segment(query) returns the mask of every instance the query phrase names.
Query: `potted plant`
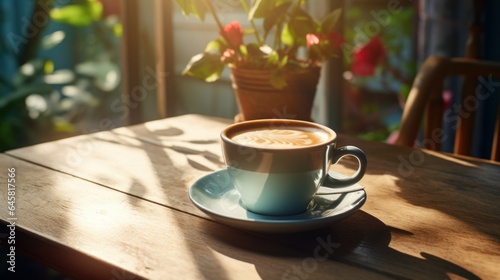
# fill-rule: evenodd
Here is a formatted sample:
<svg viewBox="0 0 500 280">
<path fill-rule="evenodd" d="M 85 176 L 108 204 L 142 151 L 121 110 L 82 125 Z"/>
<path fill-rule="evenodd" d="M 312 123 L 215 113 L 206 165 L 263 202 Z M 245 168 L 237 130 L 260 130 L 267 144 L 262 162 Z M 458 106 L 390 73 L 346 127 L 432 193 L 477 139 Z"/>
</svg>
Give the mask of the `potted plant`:
<svg viewBox="0 0 500 280">
<path fill-rule="evenodd" d="M 334 30 L 341 13 L 340 9 L 334 10 L 320 21 L 315 20 L 303 7 L 305 0 L 255 0 L 251 6 L 245 0 L 240 0 L 240 4 L 246 12 L 251 28 L 244 30 L 236 20 L 223 25 L 210 0 L 175 0 L 185 16 L 194 15 L 203 21 L 207 13 L 212 15 L 219 28 L 219 37 L 209 42 L 203 52 L 192 57 L 192 58 L 182 73 L 209 82 L 217 81 L 225 67 L 230 67 L 231 77 L 240 113 L 236 118 L 237 121 L 261 118 L 280 118 L 284 117 L 309 120 L 322 63 L 338 53 L 343 42 L 342 36 Z M 245 35 L 251 35 L 250 41 Z"/>
</svg>

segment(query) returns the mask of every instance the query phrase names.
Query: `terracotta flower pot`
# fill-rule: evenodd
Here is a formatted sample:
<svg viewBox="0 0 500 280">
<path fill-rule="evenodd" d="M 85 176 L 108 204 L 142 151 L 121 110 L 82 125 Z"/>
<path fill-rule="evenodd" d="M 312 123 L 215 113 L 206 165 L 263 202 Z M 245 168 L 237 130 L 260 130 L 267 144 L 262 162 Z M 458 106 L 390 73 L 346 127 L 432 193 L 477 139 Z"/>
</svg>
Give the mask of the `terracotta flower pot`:
<svg viewBox="0 0 500 280">
<path fill-rule="evenodd" d="M 235 121 L 239 121 L 268 118 L 282 118 L 304 120 L 311 121 L 311 111 L 320 74 L 320 67 L 314 67 L 293 72 L 288 72 L 286 75 L 287 86 L 282 89 L 277 89 L 270 84 L 270 80 L 271 70 L 236 68 L 232 68 L 232 83 L 240 113 L 235 117 Z"/>
</svg>

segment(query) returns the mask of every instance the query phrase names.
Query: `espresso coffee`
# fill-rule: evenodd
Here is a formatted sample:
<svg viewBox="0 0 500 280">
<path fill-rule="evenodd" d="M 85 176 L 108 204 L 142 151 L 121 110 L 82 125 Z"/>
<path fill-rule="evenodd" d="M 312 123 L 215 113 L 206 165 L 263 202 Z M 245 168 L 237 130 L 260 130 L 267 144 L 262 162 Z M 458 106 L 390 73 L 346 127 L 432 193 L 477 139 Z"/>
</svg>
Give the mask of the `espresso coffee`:
<svg viewBox="0 0 500 280">
<path fill-rule="evenodd" d="M 270 129 L 266 128 L 257 128 L 250 130 L 243 131 L 232 136 L 231 138 L 234 142 L 248 146 L 260 148 L 290 148 L 317 145 L 323 143 L 328 139 L 328 135 L 324 132 L 318 129 L 303 127 L 287 127 L 285 128 Z"/>
</svg>

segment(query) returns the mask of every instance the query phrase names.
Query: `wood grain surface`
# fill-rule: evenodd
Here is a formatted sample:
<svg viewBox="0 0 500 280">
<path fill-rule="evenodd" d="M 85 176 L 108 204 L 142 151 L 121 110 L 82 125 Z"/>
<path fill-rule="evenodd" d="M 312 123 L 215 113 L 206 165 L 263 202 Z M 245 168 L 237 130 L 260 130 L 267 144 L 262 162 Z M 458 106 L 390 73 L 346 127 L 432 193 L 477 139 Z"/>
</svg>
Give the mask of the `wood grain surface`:
<svg viewBox="0 0 500 280">
<path fill-rule="evenodd" d="M 366 152 L 369 161 L 366 175 L 360 183 L 365 187 L 368 198 L 362 209 L 349 217 L 321 230 L 291 234 L 265 234 L 242 231 L 216 223 L 192 205 L 187 195 L 188 188 L 199 177 L 224 167 L 220 152 L 219 133 L 231 121 L 198 115 L 187 115 L 57 141 L 10 151 L 0 157 L 1 206 L 6 204 L 6 168 L 15 167 L 19 178 L 17 186 L 19 249 L 75 276 L 111 279 L 119 273 L 150 279 L 332 279 L 379 279 L 390 278 L 435 279 L 457 278 L 474 279 L 494 279 L 499 273 L 500 253 L 500 165 L 489 161 L 482 161 L 433 152 L 389 145 L 340 136 L 337 146 L 356 145 Z M 356 166 L 346 158 L 332 169 L 346 174 L 354 172 Z M 7 210 L 0 212 L 0 218 L 6 222 Z"/>
</svg>

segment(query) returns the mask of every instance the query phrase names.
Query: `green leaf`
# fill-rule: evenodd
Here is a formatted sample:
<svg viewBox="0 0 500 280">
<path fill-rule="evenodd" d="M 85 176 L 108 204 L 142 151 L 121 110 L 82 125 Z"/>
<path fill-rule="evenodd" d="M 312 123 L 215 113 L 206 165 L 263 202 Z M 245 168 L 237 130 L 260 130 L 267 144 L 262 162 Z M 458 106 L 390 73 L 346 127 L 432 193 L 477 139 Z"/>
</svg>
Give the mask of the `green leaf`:
<svg viewBox="0 0 500 280">
<path fill-rule="evenodd" d="M 60 30 L 59 30 L 45 36 L 42 39 L 41 45 L 42 49 L 47 50 L 48 50 L 56 46 L 64 40 L 65 36 L 65 32 Z"/>
<path fill-rule="evenodd" d="M 260 51 L 261 46 L 256 43 L 248 43 L 246 47 L 249 54 L 249 55 L 254 56 L 260 56 L 262 53 L 261 49 Z"/>
<path fill-rule="evenodd" d="M 266 66 L 274 65 L 278 65 L 280 60 L 279 58 L 279 54 L 275 51 L 272 51 L 268 58 L 267 57 Z"/>
<path fill-rule="evenodd" d="M 117 38 L 121 38 L 123 33 L 123 25 L 121 23 L 117 23 L 113 25 L 112 29 L 113 33 Z"/>
<path fill-rule="evenodd" d="M 295 15 L 288 25 L 291 33 L 295 35 L 295 44 L 304 45 L 306 44 L 306 34 L 313 33 L 317 31 L 319 26 L 314 20 L 307 12 L 302 9 L 298 9 Z"/>
<path fill-rule="evenodd" d="M 106 92 L 110 92 L 118 87 L 119 83 L 121 80 L 121 73 L 119 67 L 114 63 L 110 61 L 104 60 L 96 60 L 94 61 L 86 61 L 75 66 L 76 73 L 89 76 L 94 78 L 93 81 L 94 85 L 100 89 Z"/>
<path fill-rule="evenodd" d="M 54 121 L 54 130 L 57 132 L 70 133 L 74 133 L 77 131 L 74 125 L 67 120 L 65 119 L 59 118 Z"/>
<path fill-rule="evenodd" d="M 189 15 L 191 12 L 191 4 L 192 0 L 176 0 L 176 2 L 178 6 L 181 10 L 184 16 L 189 16 Z"/>
<path fill-rule="evenodd" d="M 283 57 L 278 66 L 280 67 L 278 68 L 282 68 L 285 67 L 288 61 L 288 57 L 287 55 Z"/>
<path fill-rule="evenodd" d="M 321 31 L 324 33 L 328 33 L 333 32 L 340 18 L 342 10 L 341 8 L 338 8 L 327 15 L 323 21 L 321 23 Z"/>
<path fill-rule="evenodd" d="M 62 7 L 55 8 L 50 11 L 50 15 L 53 20 L 57 22 L 71 25 L 76 26 L 86 26 L 90 25 L 94 21 L 99 20 L 102 16 L 103 8 L 102 3 L 96 0 L 89 0 L 82 4 L 67 5 Z"/>
<path fill-rule="evenodd" d="M 281 34 L 281 39 L 282 43 L 288 46 L 292 46 L 294 44 L 295 40 L 295 36 L 292 29 L 291 30 L 288 24 L 284 24 Z"/>
<path fill-rule="evenodd" d="M 60 69 L 55 71 L 51 74 L 44 75 L 42 79 L 45 83 L 53 85 L 61 85 L 70 83 L 74 81 L 75 79 L 75 74 L 72 70 L 66 69 Z"/>
<path fill-rule="evenodd" d="M 265 33 L 264 34 L 264 38 L 268 36 L 269 31 L 278 23 L 282 21 L 292 3 L 293 2 L 284 2 L 276 7 L 271 11 L 270 15 L 265 17 L 264 20 L 263 24 Z"/>
<path fill-rule="evenodd" d="M 248 17 L 249 21 L 257 18 L 263 18 L 272 10 L 273 6 L 273 1 L 265 0 L 256 0 L 252 6 L 249 13 Z"/>
<path fill-rule="evenodd" d="M 267 0 L 258 0 L 254 1 L 249 13 L 248 19 L 251 20 L 259 18 L 266 18 L 275 16 L 274 12 L 276 8 L 284 4 L 288 4 L 288 8 L 293 2 L 293 0 L 277 0 L 273 1 Z"/>
<path fill-rule="evenodd" d="M 248 50 L 246 46 L 244 45 L 240 45 L 239 48 L 240 53 L 242 56 L 243 57 L 247 57 L 248 55 Z"/>
<path fill-rule="evenodd" d="M 205 18 L 205 15 L 208 10 L 208 8 L 204 2 L 203 0 L 176 0 L 176 1 L 182 12 L 185 17 L 187 17 L 192 14 L 196 16 L 199 20 L 203 22 Z"/>
<path fill-rule="evenodd" d="M 409 93 L 411 90 L 411 85 L 405 83 L 403 84 L 402 84 L 399 90 L 399 92 L 401 96 L 404 99 L 402 100 L 406 100 L 408 97 Z"/>
<path fill-rule="evenodd" d="M 92 18 L 96 21 L 101 19 L 103 14 L 103 6 L 101 2 L 97 0 L 89 0 L 87 5 L 88 5 Z"/>
<path fill-rule="evenodd" d="M 54 72 L 54 61 L 48 59 L 44 62 L 43 71 L 46 74 L 50 74 Z"/>
<path fill-rule="evenodd" d="M 188 75 L 197 78 L 201 79 L 207 82 L 212 82 L 218 80 L 224 68 L 224 63 L 220 61 L 220 56 L 208 53 L 202 53 L 204 54 L 199 54 L 193 57 L 188 64 L 182 73 L 184 75 Z"/>
<path fill-rule="evenodd" d="M 205 48 L 205 52 L 216 54 L 221 54 L 226 47 L 227 49 L 227 44 L 224 39 L 220 38 L 219 38 L 209 42 Z"/>
<path fill-rule="evenodd" d="M 50 15 L 53 20 L 57 22 L 77 26 L 86 26 L 92 24 L 92 17 L 87 13 L 87 9 L 83 6 L 79 5 L 71 5 L 60 8 L 56 8 L 50 11 Z"/>
<path fill-rule="evenodd" d="M 274 70 L 271 73 L 271 78 L 270 82 L 272 86 L 278 89 L 283 89 L 286 85 L 287 87 L 286 76 L 284 69 L 279 68 Z"/>
<path fill-rule="evenodd" d="M 50 85 L 39 83 L 40 84 L 35 84 L 27 85 L 20 87 L 15 91 L 8 95 L 3 98 L 0 99 L 0 109 L 1 109 L 7 106 L 12 103 L 25 98 L 30 95 L 34 93 L 41 94 L 39 95 L 49 94 L 53 89 Z"/>
</svg>

